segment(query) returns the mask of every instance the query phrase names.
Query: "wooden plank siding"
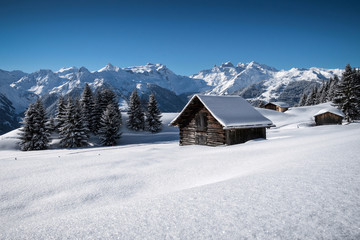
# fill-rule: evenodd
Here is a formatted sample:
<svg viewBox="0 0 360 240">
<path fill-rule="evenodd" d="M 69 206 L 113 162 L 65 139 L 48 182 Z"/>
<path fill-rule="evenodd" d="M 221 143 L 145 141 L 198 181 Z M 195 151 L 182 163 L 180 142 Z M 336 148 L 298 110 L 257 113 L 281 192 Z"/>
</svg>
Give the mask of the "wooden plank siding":
<svg viewBox="0 0 360 240">
<path fill-rule="evenodd" d="M 187 125 L 180 126 L 180 145 L 189 145 L 194 144 L 214 146 L 221 145 L 225 144 L 225 132 L 222 125 L 218 123 L 218 122 L 205 107 L 202 106 L 191 118 L 190 122 L 187 123 Z M 198 126 L 196 120 L 196 114 L 201 114 L 201 113 L 205 116 L 207 124 L 206 128 L 204 129 Z"/>
<path fill-rule="evenodd" d="M 226 144 L 230 145 L 234 144 L 243 143 L 250 140 L 259 138 L 263 138 L 266 139 L 266 129 L 264 128 L 248 128 L 246 129 L 230 129 L 226 130 Z"/>
<path fill-rule="evenodd" d="M 328 112 L 315 116 L 315 119 L 316 125 L 323 125 L 338 124 L 342 125 L 342 121 L 343 117 L 337 115 L 329 112 Z"/>
<path fill-rule="evenodd" d="M 263 107 L 266 109 L 274 110 L 280 112 L 284 112 L 288 110 L 288 108 L 286 107 L 281 107 L 277 105 L 270 103 L 267 104 Z"/>
</svg>

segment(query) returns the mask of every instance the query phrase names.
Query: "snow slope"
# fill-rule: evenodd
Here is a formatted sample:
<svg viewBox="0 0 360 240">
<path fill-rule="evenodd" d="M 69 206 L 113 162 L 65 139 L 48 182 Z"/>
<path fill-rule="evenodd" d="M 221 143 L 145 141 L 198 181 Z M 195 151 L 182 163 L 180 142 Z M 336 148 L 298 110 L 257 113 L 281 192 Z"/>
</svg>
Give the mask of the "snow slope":
<svg viewBox="0 0 360 240">
<path fill-rule="evenodd" d="M 254 140 L 243 144 L 220 147 L 192 146 L 178 147 L 177 129 L 166 126 L 176 114 L 165 114 L 164 119 L 164 131 L 159 134 L 139 133 L 140 137 L 134 137 L 137 133 L 125 132 L 120 146 L 102 148 L 54 149 L 43 151 L 21 152 L 14 149 L 14 138 L 16 131 L 0 136 L 0 239 L 146 239 L 358 239 L 360 235 L 360 168 L 359 155 L 360 123 L 317 127 L 297 126 L 305 121 L 309 121 L 314 113 L 325 106 L 294 108 L 284 113 L 267 110 L 261 110 L 264 115 L 275 123 L 278 127 L 268 130 L 268 140 Z M 148 143 L 151 138 L 157 142 Z"/>
</svg>

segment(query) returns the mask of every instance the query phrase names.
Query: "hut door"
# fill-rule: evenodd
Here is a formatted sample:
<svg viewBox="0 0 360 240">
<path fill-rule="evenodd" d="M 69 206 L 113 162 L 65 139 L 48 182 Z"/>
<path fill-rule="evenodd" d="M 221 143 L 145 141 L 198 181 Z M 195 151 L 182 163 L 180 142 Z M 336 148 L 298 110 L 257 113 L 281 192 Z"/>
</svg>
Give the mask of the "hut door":
<svg viewBox="0 0 360 240">
<path fill-rule="evenodd" d="M 200 112 L 196 114 L 195 118 L 196 130 L 199 131 L 206 131 L 207 129 L 207 114 L 203 112 Z"/>
<path fill-rule="evenodd" d="M 195 143 L 201 145 L 206 145 L 207 143 L 207 113 L 201 112 L 200 112 L 196 114 L 195 119 L 196 128 L 195 137 Z"/>
</svg>

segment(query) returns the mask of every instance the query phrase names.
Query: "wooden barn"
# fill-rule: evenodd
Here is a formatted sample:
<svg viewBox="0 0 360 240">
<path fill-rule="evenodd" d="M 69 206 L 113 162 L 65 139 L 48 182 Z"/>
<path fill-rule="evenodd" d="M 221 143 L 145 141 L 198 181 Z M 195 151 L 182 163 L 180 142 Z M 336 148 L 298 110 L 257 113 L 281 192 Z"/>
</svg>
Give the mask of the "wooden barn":
<svg viewBox="0 0 360 240">
<path fill-rule="evenodd" d="M 271 121 L 262 115 L 243 98 L 238 96 L 221 96 L 199 95 L 194 95 L 181 112 L 169 125 L 179 127 L 180 141 L 180 145 L 189 145 L 194 144 L 214 146 L 227 144 L 228 145 L 243 143 L 249 140 L 259 138 L 266 138 L 266 128 L 274 126 Z"/>
<path fill-rule="evenodd" d="M 341 126 L 344 115 L 341 110 L 340 110 L 336 108 L 326 108 L 321 110 L 316 114 L 314 116 L 316 125 L 321 125 L 340 124 Z"/>
<path fill-rule="evenodd" d="M 267 103 L 264 107 L 264 108 L 273 110 L 281 112 L 284 112 L 288 110 L 289 106 L 287 103 L 283 102 L 271 102 Z"/>
</svg>

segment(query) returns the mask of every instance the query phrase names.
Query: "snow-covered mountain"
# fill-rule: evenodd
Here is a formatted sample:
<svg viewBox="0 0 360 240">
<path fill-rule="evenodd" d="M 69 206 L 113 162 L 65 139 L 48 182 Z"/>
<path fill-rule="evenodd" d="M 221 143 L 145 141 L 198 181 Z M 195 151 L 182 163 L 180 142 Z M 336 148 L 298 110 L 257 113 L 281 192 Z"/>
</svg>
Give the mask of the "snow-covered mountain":
<svg viewBox="0 0 360 240">
<path fill-rule="evenodd" d="M 209 88 L 204 80 L 194 79 L 184 76 L 177 75 L 165 66 L 166 65 L 149 63 L 144 66 L 121 68 L 109 64 L 97 71 L 91 72 L 84 67 L 79 68 L 73 67 L 67 68 L 63 68 L 55 72 L 48 70 L 40 70 L 33 73 L 23 75 L 18 79 L 7 80 L 8 87 L 20 94 L 29 98 L 23 104 L 17 108 L 24 111 L 29 102 L 34 100 L 33 96 L 43 97 L 50 107 L 53 103 L 51 100 L 55 100 L 57 95 L 65 95 L 78 96 L 87 82 L 94 90 L 104 86 L 112 88 L 118 95 L 123 108 L 127 108 L 127 100 L 133 89 L 137 88 L 144 101 L 153 91 L 157 96 L 161 111 L 180 111 L 186 100 L 186 97 L 180 95 L 184 94 L 186 96 L 195 93 L 208 90 Z"/>
<path fill-rule="evenodd" d="M 200 73 L 189 76 L 194 79 L 202 79 L 207 82 L 208 85 L 213 88 L 207 93 L 219 95 L 231 94 L 241 89 L 264 80 L 271 78 L 277 70 L 274 68 L 254 62 L 246 63 L 238 63 L 235 67 L 231 62 L 227 62 L 219 66 L 215 66 L 211 69 L 198 72 Z"/>
<path fill-rule="evenodd" d="M 297 101 L 303 90 L 310 87 L 316 83 L 320 83 L 327 80 L 335 75 L 341 76 L 343 70 L 337 69 L 326 69 L 313 67 L 308 69 L 293 68 L 289 70 L 278 70 L 272 67 L 262 64 L 257 63 L 253 61 L 249 63 L 239 63 L 235 66 L 230 62 L 225 63 L 220 66 L 215 66 L 211 69 L 200 71 L 200 72 L 189 77 L 195 79 L 203 79 L 212 89 L 206 93 L 219 95 L 230 94 L 239 94 L 250 100 L 258 100 L 267 101 L 281 99 L 293 104 Z M 294 95 L 294 99 L 283 99 L 283 95 Z M 292 93 L 288 93 L 294 89 L 297 89 L 298 91 Z"/>
<path fill-rule="evenodd" d="M 260 100 L 264 101 L 277 100 L 286 101 L 291 105 L 297 103 L 302 92 L 311 90 L 312 86 L 327 80 L 336 74 L 340 76 L 343 70 L 337 69 L 324 69 L 320 68 L 280 70 L 256 62 L 244 63 L 239 63 L 235 66 L 230 61 L 221 65 L 200 72 L 189 77 L 176 74 L 162 64 L 153 64 L 149 63 L 144 66 L 139 66 L 122 68 L 109 64 L 96 71 L 90 71 L 84 67 L 79 68 L 75 67 L 63 68 L 55 72 L 48 70 L 40 70 L 29 74 L 19 71 L 6 71 L 0 70 L 0 91 L 2 102 L 3 115 L 9 116 L 13 119 L 18 119 L 20 114 L 24 112 L 29 103 L 41 97 L 48 109 L 54 112 L 58 95 L 69 95 L 75 97 L 79 97 L 86 83 L 95 90 L 104 86 L 112 88 L 117 93 L 122 109 L 126 109 L 128 99 L 133 89 L 137 88 L 144 104 L 151 92 L 155 93 L 162 112 L 173 112 L 180 111 L 187 101 L 187 97 L 195 93 L 200 93 L 221 95 L 228 94 L 238 94 L 251 101 Z"/>
<path fill-rule="evenodd" d="M 53 93 L 68 94 L 75 88 L 82 88 L 87 83 L 94 88 L 100 87 L 105 84 L 111 86 L 123 95 L 129 95 L 135 87 L 141 91 L 146 91 L 149 85 L 153 84 L 171 91 L 178 95 L 185 93 L 193 93 L 208 89 L 207 84 L 203 81 L 198 79 L 194 79 L 184 76 L 176 75 L 164 65 L 160 64 L 153 64 L 149 63 L 144 66 L 121 68 L 109 64 L 97 71 L 91 72 L 83 66 L 79 69 L 75 67 L 67 68 L 63 68 L 56 72 L 49 70 L 40 70 L 23 77 L 10 85 L 14 88 L 21 91 L 29 91 L 41 96 L 46 93 Z"/>
</svg>

